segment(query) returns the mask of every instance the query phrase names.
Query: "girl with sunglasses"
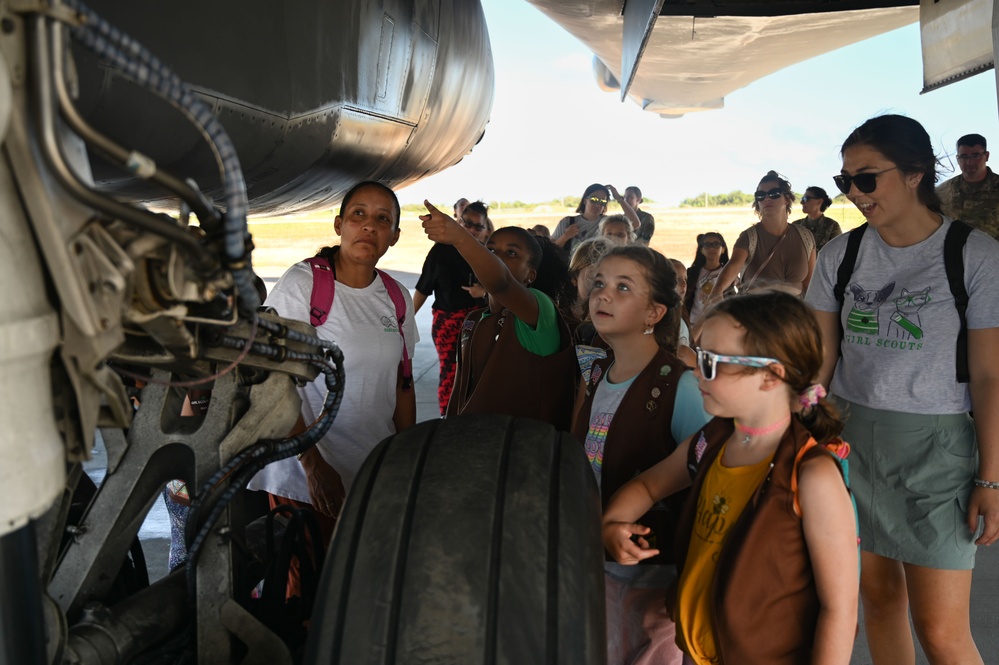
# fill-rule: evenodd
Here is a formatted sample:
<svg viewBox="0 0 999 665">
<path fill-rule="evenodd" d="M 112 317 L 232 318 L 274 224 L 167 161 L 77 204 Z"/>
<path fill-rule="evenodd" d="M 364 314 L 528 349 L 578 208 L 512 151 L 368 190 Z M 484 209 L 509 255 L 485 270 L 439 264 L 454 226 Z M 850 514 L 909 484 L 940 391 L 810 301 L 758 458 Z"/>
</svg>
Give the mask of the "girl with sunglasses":
<svg viewBox="0 0 999 665">
<path fill-rule="evenodd" d="M 708 421 L 692 372 L 675 356 L 680 299 L 676 289 L 676 276 L 669 261 L 655 250 L 635 245 L 612 248 L 598 263 L 589 297 L 589 313 L 594 326 L 609 349 L 608 358 L 594 361 L 588 380 L 580 385 L 571 433 L 583 444 L 600 487 L 602 506 L 606 506 L 615 492 L 630 479 L 670 455 L 679 443 Z M 609 664 L 653 663 L 671 665 L 681 663 L 672 623 L 662 613 L 667 590 L 675 580 L 674 559 L 666 553 L 639 567 L 625 567 L 610 561 L 605 567 Z M 682 498 L 636 515 L 653 530 L 658 543 L 671 542 Z"/>
<path fill-rule="evenodd" d="M 816 308 L 826 354 L 820 379 L 843 405 L 848 417 L 843 435 L 853 444 L 852 473 L 859 512 L 862 554 L 861 593 L 867 637 L 874 663 L 910 665 L 915 661 L 909 616 L 930 663 L 983 663 L 969 627 L 970 593 L 976 546 L 993 544 L 999 537 L 999 304 L 994 292 L 999 268 L 999 244 L 981 231 L 971 231 L 962 251 L 963 283 L 967 294 L 966 341 L 959 342 L 961 325 L 944 260 L 945 239 L 954 222 L 942 214 L 935 188 L 937 161 L 928 134 L 917 121 L 894 114 L 871 118 L 851 133 L 842 146 L 842 171 L 833 179 L 866 218 L 866 225 L 831 241 L 822 252 L 807 300 Z M 838 272 L 853 234 L 861 236 L 845 296 L 837 297 Z M 958 353 L 967 351 L 969 383 L 958 382 Z"/>
<path fill-rule="evenodd" d="M 816 252 L 820 251 L 830 240 L 842 234 L 841 228 L 837 221 L 824 215 L 825 211 L 832 205 L 832 201 L 824 189 L 814 186 L 807 188 L 800 201 L 802 209 L 806 216 L 793 222 L 794 225 L 798 225 L 807 229 L 812 233 L 815 240 Z"/>
<path fill-rule="evenodd" d="M 576 210 L 576 215 L 567 216 L 560 220 L 552 234 L 552 239 L 556 246 L 566 249 L 570 254 L 578 243 L 597 234 L 601 223 L 606 217 L 607 206 L 612 195 L 621 207 L 627 220 L 631 224 L 633 233 L 638 231 L 641 223 L 634 209 L 618 192 L 614 186 L 595 183 L 587 187 Z"/>
<path fill-rule="evenodd" d="M 417 313 L 432 293 L 435 297 L 432 307 L 432 336 L 439 358 L 438 402 L 441 415 L 445 414 L 454 382 L 459 331 L 467 315 L 473 310 L 484 305 L 482 293 L 471 268 L 454 246 L 436 242 L 427 255 L 413 295 L 415 309 Z M 480 243 L 484 244 L 493 230 L 493 224 L 488 215 L 488 208 L 481 200 L 471 203 L 465 202 L 457 219 L 467 232 Z"/>
<path fill-rule="evenodd" d="M 697 235 L 698 250 L 694 260 L 688 269 L 688 286 L 684 299 L 684 303 L 689 316 L 691 326 L 696 325 L 703 314 L 706 303 L 714 291 L 717 280 L 723 268 L 728 263 L 729 258 L 727 245 L 722 235 L 715 231 Z"/>
<path fill-rule="evenodd" d="M 706 410 L 716 417 L 659 464 L 621 488 L 603 515 L 603 540 L 608 551 L 623 565 L 646 561 L 674 545 L 680 574 L 673 615 L 677 624 L 677 641 L 686 655 L 685 664 L 736 663 L 743 665 L 793 665 L 815 663 L 846 665 L 850 661 L 856 624 L 858 560 L 854 511 L 839 462 L 829 450 L 845 451 L 847 446 L 835 438 L 843 426 L 834 407 L 825 400 L 822 387 L 813 383 L 823 361 L 818 325 L 809 307 L 796 297 L 780 291 L 764 291 L 724 300 L 706 313 L 695 372 Z M 692 485 L 672 543 L 650 542 L 648 526 L 634 523 L 638 517 L 670 495 Z"/>
<path fill-rule="evenodd" d="M 711 301 L 720 299 L 724 291 L 741 280 L 740 288 L 747 290 L 757 286 L 778 286 L 796 294 L 803 294 L 807 289 L 814 267 L 816 254 L 814 238 L 808 230 L 800 226 L 792 226 L 787 222 L 794 200 L 791 184 L 772 169 L 761 179 L 754 196 L 753 209 L 760 218 L 760 222 L 742 232 L 735 243 L 730 260 L 719 276 Z"/>
</svg>

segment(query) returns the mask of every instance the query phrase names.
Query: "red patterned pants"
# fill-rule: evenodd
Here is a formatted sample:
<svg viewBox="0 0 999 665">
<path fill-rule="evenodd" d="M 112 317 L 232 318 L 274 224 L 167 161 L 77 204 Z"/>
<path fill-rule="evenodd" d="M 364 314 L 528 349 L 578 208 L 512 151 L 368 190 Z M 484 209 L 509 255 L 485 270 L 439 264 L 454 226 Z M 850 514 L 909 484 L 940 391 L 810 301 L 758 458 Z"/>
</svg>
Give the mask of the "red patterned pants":
<svg viewBox="0 0 999 665">
<path fill-rule="evenodd" d="M 459 336 L 462 324 L 468 313 L 473 310 L 468 309 L 451 312 L 433 309 L 432 335 L 440 362 L 438 393 L 439 407 L 441 415 L 445 414 L 453 387 L 455 378 Z"/>
</svg>

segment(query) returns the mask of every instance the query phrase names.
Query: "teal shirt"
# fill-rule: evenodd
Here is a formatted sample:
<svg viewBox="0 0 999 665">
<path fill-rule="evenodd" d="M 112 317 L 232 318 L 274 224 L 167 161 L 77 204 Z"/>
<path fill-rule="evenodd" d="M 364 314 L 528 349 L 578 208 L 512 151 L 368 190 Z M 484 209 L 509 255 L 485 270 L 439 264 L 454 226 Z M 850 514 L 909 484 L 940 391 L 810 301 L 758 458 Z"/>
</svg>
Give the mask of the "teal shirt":
<svg viewBox="0 0 999 665">
<path fill-rule="evenodd" d="M 698 388 L 697 381 L 693 371 L 687 371 L 682 374 L 677 387 L 671 423 L 671 432 L 674 439 L 678 444 L 690 437 L 702 428 L 713 417 L 704 410 L 703 399 Z"/>
<path fill-rule="evenodd" d="M 554 354 L 561 349 L 561 336 L 558 316 L 555 305 L 551 298 L 544 293 L 534 289 L 528 289 L 536 298 L 538 305 L 538 320 L 536 326 L 531 326 L 514 315 L 514 323 L 517 340 L 524 349 L 542 357 Z M 492 312 L 486 315 L 491 316 Z"/>
</svg>

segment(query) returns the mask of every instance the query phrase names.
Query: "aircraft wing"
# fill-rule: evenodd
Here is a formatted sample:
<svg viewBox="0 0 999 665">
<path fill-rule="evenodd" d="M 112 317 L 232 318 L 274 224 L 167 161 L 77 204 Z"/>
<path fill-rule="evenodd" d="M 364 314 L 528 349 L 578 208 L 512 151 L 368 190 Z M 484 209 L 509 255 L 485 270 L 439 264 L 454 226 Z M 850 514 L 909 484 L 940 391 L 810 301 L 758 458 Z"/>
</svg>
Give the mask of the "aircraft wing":
<svg viewBox="0 0 999 665">
<path fill-rule="evenodd" d="M 619 89 L 644 109 L 668 117 L 677 117 L 690 112 L 722 108 L 726 95 L 785 67 L 919 20 L 919 4 L 898 0 L 890 2 L 796 1 L 773 0 L 768 2 L 629 0 L 622 9 L 621 0 L 592 0 L 588 3 L 569 0 L 528 0 L 532 4 L 591 49 L 594 54 L 594 72 L 600 86 L 606 90 Z"/>
</svg>

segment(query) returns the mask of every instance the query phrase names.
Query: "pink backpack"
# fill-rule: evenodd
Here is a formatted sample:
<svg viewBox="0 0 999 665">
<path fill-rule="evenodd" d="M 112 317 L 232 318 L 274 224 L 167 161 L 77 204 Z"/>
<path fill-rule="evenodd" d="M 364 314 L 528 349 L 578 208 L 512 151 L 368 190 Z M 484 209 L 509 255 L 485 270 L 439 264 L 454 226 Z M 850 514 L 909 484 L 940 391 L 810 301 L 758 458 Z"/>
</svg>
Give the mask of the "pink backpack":
<svg viewBox="0 0 999 665">
<path fill-rule="evenodd" d="M 305 260 L 312 267 L 313 277 L 313 286 L 310 304 L 310 323 L 317 328 L 325 322 L 332 307 L 335 290 L 335 274 L 326 258 L 320 257 L 313 257 Z M 408 353 L 403 327 L 406 313 L 406 302 L 396 281 L 384 271 L 376 269 L 395 307 L 398 329 L 403 342 L 401 364 L 403 372 L 403 388 L 408 391 L 412 386 L 412 363 Z"/>
</svg>

